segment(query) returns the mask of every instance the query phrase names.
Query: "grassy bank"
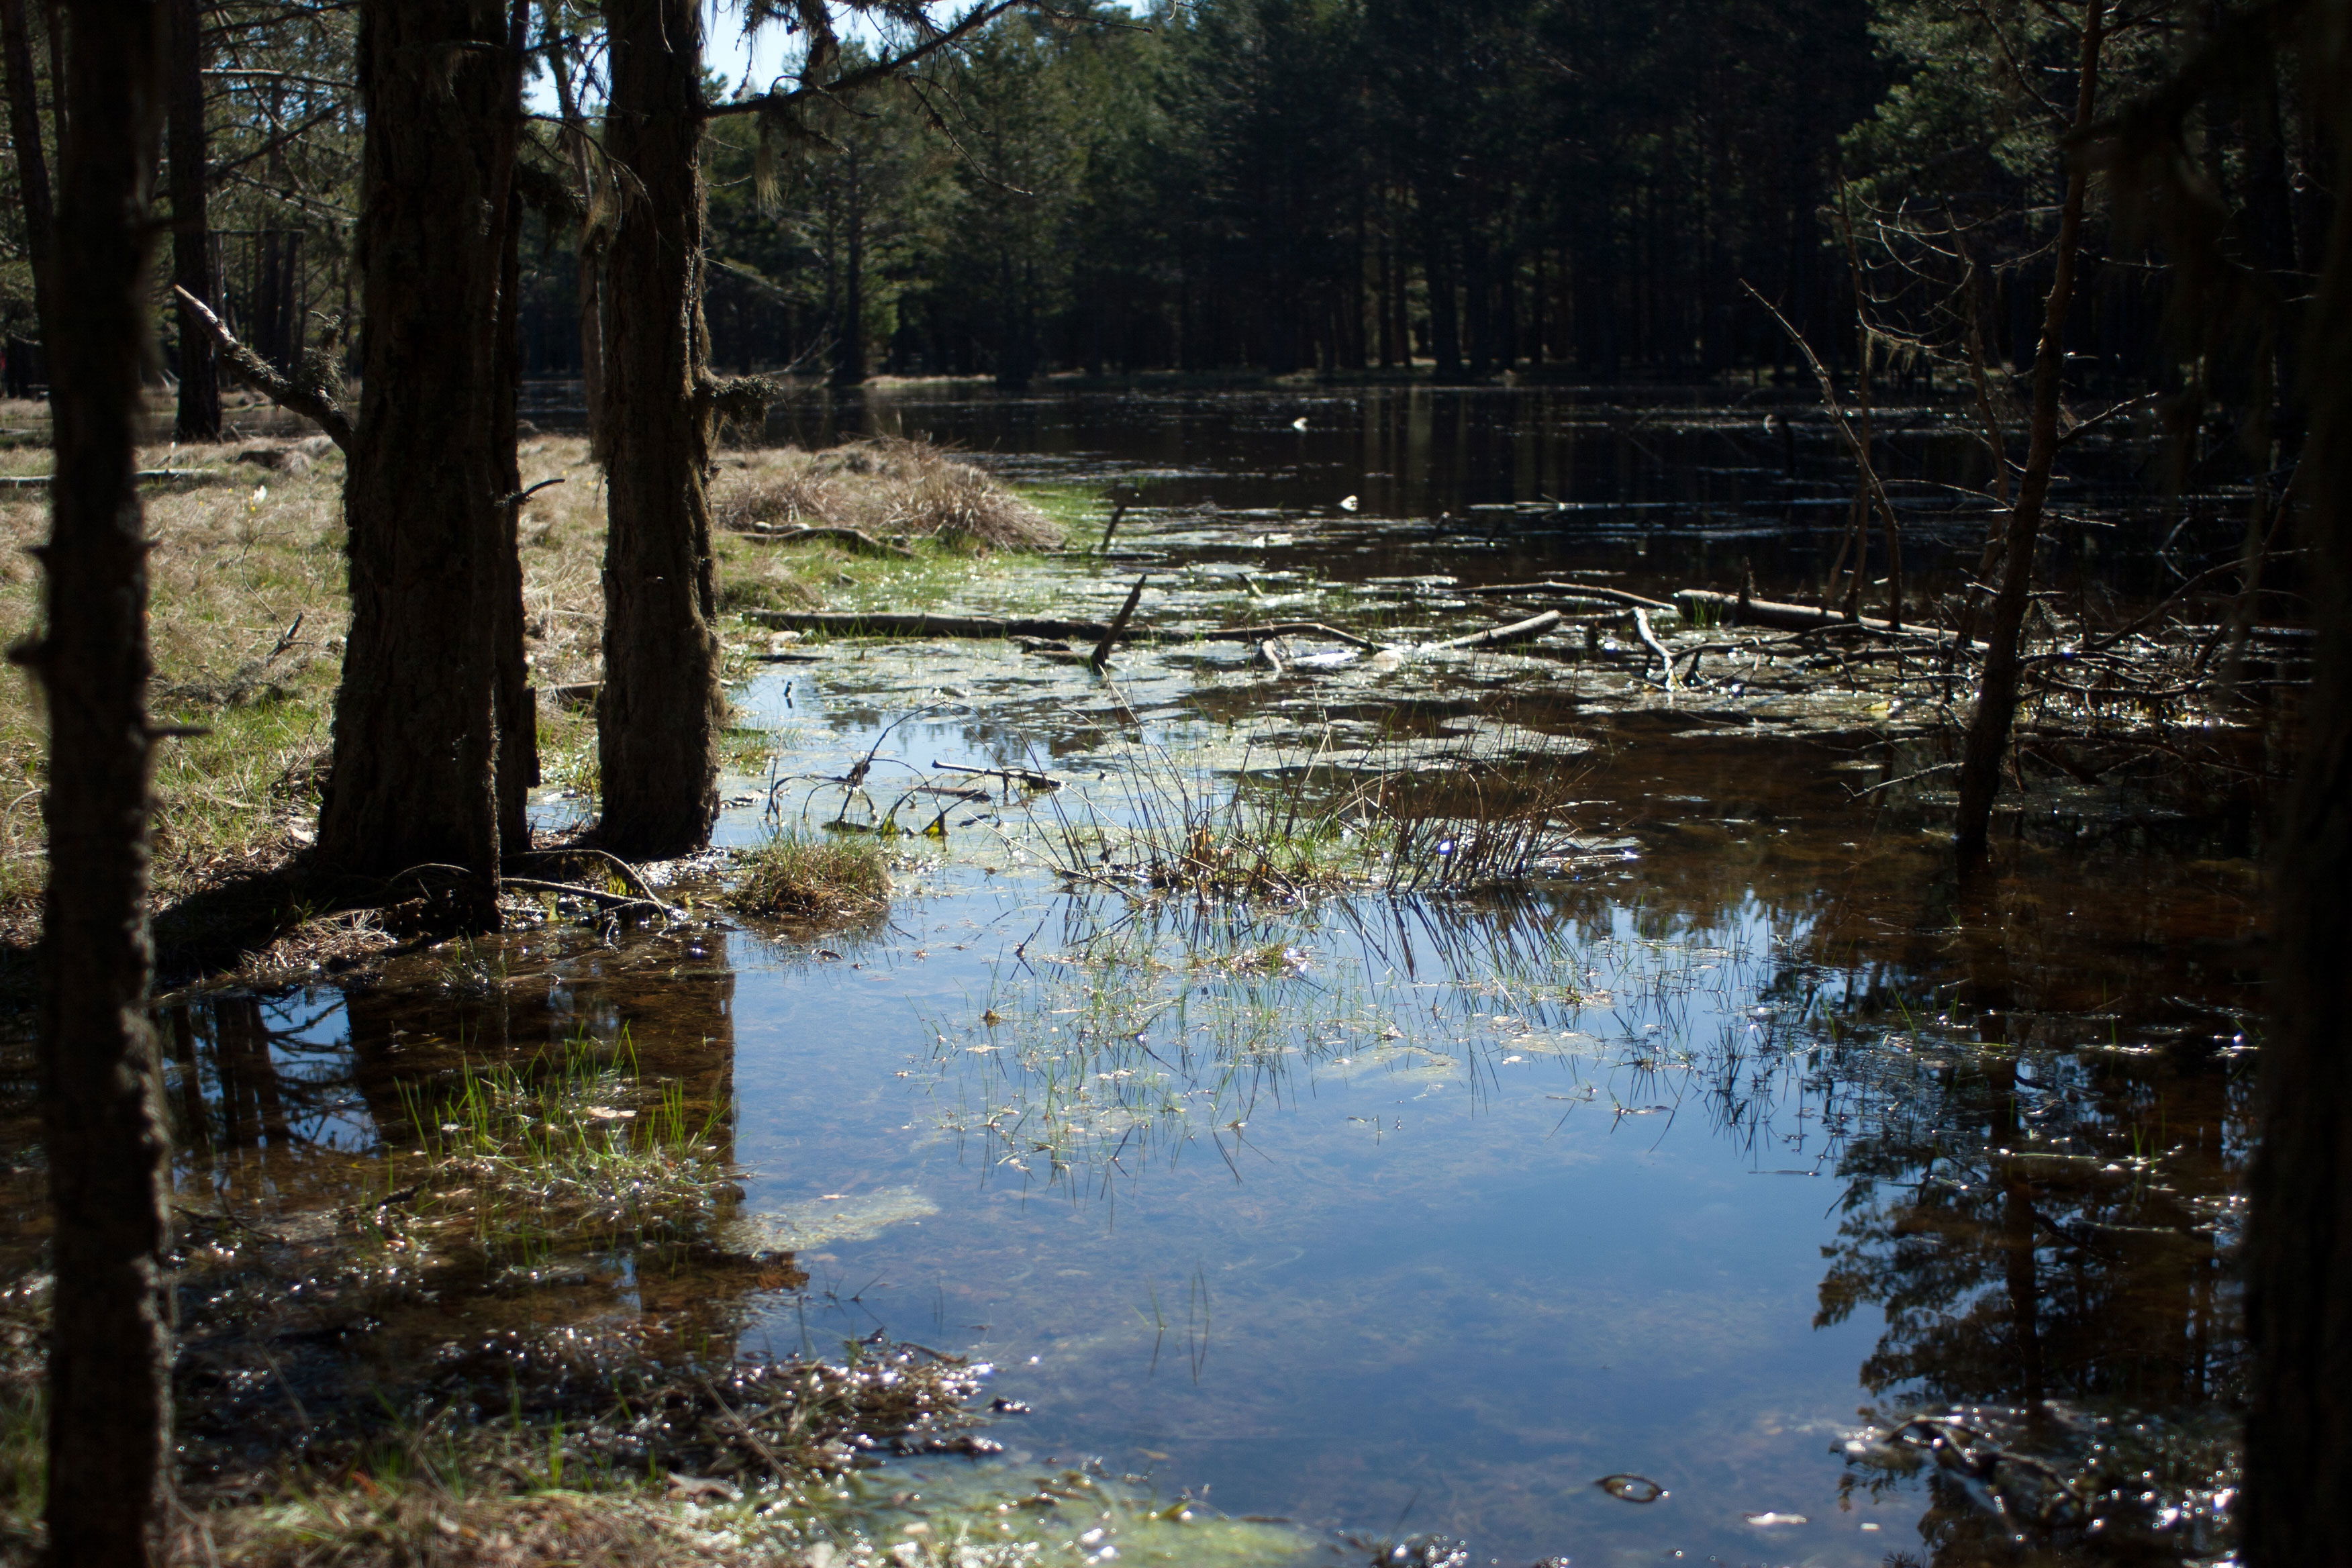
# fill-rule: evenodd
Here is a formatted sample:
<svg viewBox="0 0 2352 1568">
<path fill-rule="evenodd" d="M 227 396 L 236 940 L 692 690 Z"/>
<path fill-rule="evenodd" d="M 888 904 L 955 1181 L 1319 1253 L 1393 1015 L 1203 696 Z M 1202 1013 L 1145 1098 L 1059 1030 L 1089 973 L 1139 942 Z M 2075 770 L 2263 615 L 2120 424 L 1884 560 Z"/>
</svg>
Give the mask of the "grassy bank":
<svg viewBox="0 0 2352 1568">
<path fill-rule="evenodd" d="M 140 466 L 188 476 L 146 489 L 157 721 L 205 731 L 163 742 L 157 756 L 154 886 L 159 909 L 286 860 L 311 839 L 348 617 L 341 503 L 342 458 L 322 442 L 265 437 L 206 447 L 156 446 L 141 451 Z M 923 607 L 944 600 L 975 574 L 999 570 L 1001 552 L 1056 542 L 1078 499 L 1055 493 L 1042 510 L 947 454 L 918 444 L 885 439 L 814 454 L 787 449 L 724 452 L 712 489 L 718 599 L 724 616 L 753 607 Z M 549 784 L 593 797 L 597 781 L 593 695 L 601 667 L 604 490 L 583 438 L 541 436 L 522 446 L 523 481 L 562 480 L 530 498 L 520 525 L 528 645 L 541 706 L 542 769 Z M 21 947 L 35 936 L 45 858 L 40 802 L 46 738 L 39 692 L 23 677 L 0 683 L 0 937 Z M 31 550 L 48 533 L 47 492 L 31 487 L 1 489 L 0 623 L 11 640 L 33 636 L 40 620 L 40 579 Z M 47 449 L 21 444 L 0 453 L 8 472 L 46 472 Z M 766 637 L 729 618 L 721 630 L 740 654 Z M 835 529 L 780 540 L 777 531 Z"/>
</svg>

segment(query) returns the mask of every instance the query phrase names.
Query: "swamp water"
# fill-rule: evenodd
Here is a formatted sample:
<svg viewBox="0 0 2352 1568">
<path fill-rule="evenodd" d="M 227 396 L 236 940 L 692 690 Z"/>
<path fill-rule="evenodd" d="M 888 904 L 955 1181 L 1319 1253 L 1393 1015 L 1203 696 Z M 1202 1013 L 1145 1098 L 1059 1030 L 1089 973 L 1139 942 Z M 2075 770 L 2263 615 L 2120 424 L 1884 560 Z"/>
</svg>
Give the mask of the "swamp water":
<svg viewBox="0 0 2352 1568">
<path fill-rule="evenodd" d="M 270 1370 L 311 1357 L 314 1402 L 402 1359 L 498 1331 L 660 1323 L 743 1355 L 832 1355 L 877 1334 L 989 1363 L 995 1458 L 889 1459 L 866 1488 L 886 1532 L 1083 1467 L 1255 1525 L 1228 1535 L 1129 1537 L 1129 1559 L 1343 1557 L 1483 1563 L 2088 1562 L 2217 1552 L 2240 1341 L 2229 1263 L 2248 1147 L 2258 880 L 2205 823 L 2078 795 L 2036 795 L 2011 822 L 1997 885 L 1963 896 L 1948 875 L 1943 801 L 1917 784 L 1853 795 L 1916 770 L 1926 743 L 1859 693 L 1777 692 L 1766 678 L 1670 697 L 1605 649 L 1536 647 L 1262 669 L 1236 645 L 1131 648 L 1110 677 L 1004 644 L 847 642 L 783 647 L 735 696 L 770 759 L 729 780 L 722 844 L 755 844 L 772 823 L 891 820 L 910 830 L 891 913 L 859 929 L 548 929 L 395 960 L 371 986 L 196 994 L 175 1011 L 184 1207 L 273 1225 L 396 1185 L 431 1121 L 418 1086 L 582 1039 L 625 1048 L 707 1131 L 740 1186 L 713 1238 L 726 1257 L 791 1251 L 796 1268 L 642 1269 L 625 1252 L 527 1258 L 485 1288 L 302 1349 L 257 1328 L 216 1352 L 283 1420 Z M 978 584 L 959 608 L 1105 615 L 1143 569 L 1155 626 L 1276 616 L 1439 636 L 1508 617 L 1452 595 L 1452 580 L 1746 557 L 1811 549 L 1764 523 L 1599 510 L 1539 531 L 1517 510 L 1561 475 L 1429 504 L 1426 488 L 1382 502 L 1370 462 L 1311 476 L 1345 514 L 1276 459 L 1293 415 L 1273 395 L 1198 401 L 1185 420 L 1246 424 L 1259 437 L 1172 465 L 1103 432 L 1157 429 L 1115 401 L 901 403 L 894 417 L 990 447 L 1015 472 L 1143 485 L 1120 542 L 1159 558 L 1106 568 L 1068 558 Z M 1574 803 L 1544 874 L 1507 889 L 1228 903 L 1128 886 L 1118 829 L 1241 792 L 1275 808 L 1381 772 L 1440 773 L 1468 760 Z M 1599 500 L 1664 486 L 1678 458 L 1634 448 L 1714 437 L 1634 431 Z M 1045 770 L 1065 787 L 949 797 L 947 765 Z M 1943 1454 L 1877 1440 L 1910 1415 L 1955 1416 Z M 2056 1491 L 2060 1472 L 2106 1499 L 2095 1531 Z M 874 754 L 862 796 L 825 781 Z M 1078 1518 L 1057 1552 L 1101 1557 Z M 1035 409 L 1058 434 L 1012 450 Z"/>
</svg>

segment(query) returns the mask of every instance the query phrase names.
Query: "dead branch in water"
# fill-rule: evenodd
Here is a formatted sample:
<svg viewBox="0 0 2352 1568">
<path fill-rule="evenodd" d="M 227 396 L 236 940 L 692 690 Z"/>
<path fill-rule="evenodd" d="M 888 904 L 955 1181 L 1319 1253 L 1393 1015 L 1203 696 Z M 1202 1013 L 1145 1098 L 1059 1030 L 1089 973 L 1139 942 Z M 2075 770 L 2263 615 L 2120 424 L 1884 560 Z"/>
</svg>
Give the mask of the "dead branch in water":
<svg viewBox="0 0 2352 1568">
<path fill-rule="evenodd" d="M 1418 652 L 1475 649 L 1507 646 L 1538 638 L 1558 628 L 1565 619 L 1559 611 L 1548 611 L 1539 615 L 1470 635 L 1419 645 Z"/>
<path fill-rule="evenodd" d="M 1102 670 L 1114 647 L 1127 628 L 1139 602 L 1150 574 L 1139 574 L 1117 615 L 1094 650 L 1089 660 L 1090 668 L 1098 673 Z"/>
</svg>

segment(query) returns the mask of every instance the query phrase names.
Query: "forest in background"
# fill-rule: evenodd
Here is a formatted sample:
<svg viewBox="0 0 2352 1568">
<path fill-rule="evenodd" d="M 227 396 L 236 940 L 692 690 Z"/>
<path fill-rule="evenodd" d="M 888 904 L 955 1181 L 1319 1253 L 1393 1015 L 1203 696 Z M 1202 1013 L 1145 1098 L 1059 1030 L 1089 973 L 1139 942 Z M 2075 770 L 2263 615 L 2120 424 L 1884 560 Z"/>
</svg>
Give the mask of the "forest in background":
<svg viewBox="0 0 2352 1568">
<path fill-rule="evenodd" d="M 961 48 L 860 95 L 814 102 L 790 131 L 724 113 L 711 120 L 709 318 L 714 365 L 862 382 L 868 374 L 984 376 L 1015 387 L 1044 373 L 1411 371 L 1450 380 L 1549 373 L 1585 380 L 1805 370 L 1790 331 L 1848 375 L 1867 337 L 1886 372 L 2005 397 L 2001 374 L 2031 366 L 2063 201 L 2079 20 L 2032 0 L 1799 0 L 1780 5 L 1685 0 L 1636 6 L 1595 0 L 1165 0 L 1143 14 L 1088 4 L 1006 14 Z M 2242 417 L 2290 380 L 2249 348 L 2289 339 L 2331 215 L 2335 176 L 2292 49 L 2247 61 L 2186 111 L 2211 247 L 2276 312 L 2163 331 L 2170 252 L 2145 210 L 2119 222 L 2107 188 L 2093 194 L 2081 300 L 2068 329 L 2072 372 L 2109 390 L 2216 394 Z M 232 321 L 280 363 L 348 341 L 360 141 L 352 5 L 229 0 L 204 7 L 209 221 Z M 580 374 L 583 247 L 593 257 L 627 202 L 593 151 L 605 71 L 594 8 L 551 2 L 536 16 L 520 321 L 525 374 Z M 2180 0 L 2117 8 L 2101 48 L 2099 101 L 2116 105 L 2153 89 L 2220 16 Z M 16 193 L 6 193 L 0 308 L 19 343 L 37 336 Z M 712 79 L 714 104 L 762 89 Z M 36 8 L 32 63 L 47 65 Z"/>
</svg>

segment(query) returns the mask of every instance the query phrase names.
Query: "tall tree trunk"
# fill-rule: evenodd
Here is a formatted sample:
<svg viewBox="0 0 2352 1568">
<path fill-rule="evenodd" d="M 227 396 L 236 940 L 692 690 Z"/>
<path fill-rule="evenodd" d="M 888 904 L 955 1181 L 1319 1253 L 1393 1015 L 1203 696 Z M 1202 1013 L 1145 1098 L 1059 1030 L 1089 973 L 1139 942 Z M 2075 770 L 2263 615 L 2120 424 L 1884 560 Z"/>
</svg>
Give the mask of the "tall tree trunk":
<svg viewBox="0 0 2352 1568">
<path fill-rule="evenodd" d="M 606 0 L 610 76 L 606 139 L 609 154 L 635 175 L 643 193 L 625 212 L 610 244 L 607 270 L 613 307 L 607 320 L 608 538 L 604 579 L 606 616 L 599 743 L 604 799 L 599 836 L 619 854 L 647 858 L 673 856 L 703 847 L 717 816 L 717 737 L 725 712 L 719 686 L 706 473 L 710 424 L 702 298 L 705 195 L 700 166 L 702 14 L 697 0 Z"/>
<path fill-rule="evenodd" d="M 362 0 L 358 77 L 367 109 L 358 251 L 362 275 L 362 398 L 345 488 L 352 613 L 336 710 L 333 762 L 320 819 L 319 860 L 335 871 L 387 878 L 425 863 L 457 864 L 470 872 L 454 916 L 483 928 L 495 924 L 499 852 L 495 778 L 499 552 L 507 546 L 504 471 L 495 442 L 496 343 L 508 147 L 516 129 L 506 17 L 499 0 Z"/>
<path fill-rule="evenodd" d="M 846 149 L 844 163 L 846 173 L 844 207 L 845 247 L 841 313 L 831 379 L 833 386 L 845 388 L 861 385 L 867 378 L 864 332 L 865 233 L 866 202 L 857 148 L 853 144 Z"/>
<path fill-rule="evenodd" d="M 515 122 L 502 150 L 504 167 L 494 171 L 494 188 L 503 192 L 499 252 L 499 306 L 495 325 L 490 440 L 500 497 L 499 537 L 495 557 L 494 645 L 498 836 L 503 856 L 530 847 L 528 794 L 540 781 L 535 692 L 530 687 L 519 535 L 522 489 L 519 456 L 520 285 L 520 246 L 524 207 L 513 179 L 523 111 L 522 89 L 530 0 L 510 0 L 508 37 L 509 79 L 503 90 L 504 106 Z"/>
<path fill-rule="evenodd" d="M 1450 257 L 1445 252 L 1443 241 L 1433 235 L 1426 245 L 1424 272 L 1428 293 L 1432 346 L 1435 378 L 1441 381 L 1459 380 L 1463 374 L 1457 289 Z"/>
<path fill-rule="evenodd" d="M 146 919 L 152 733 L 147 716 L 146 547 L 133 472 L 149 316 L 150 199 L 164 108 L 162 0 L 83 0 L 76 8 L 68 135 L 60 157 L 64 199 L 53 250 L 61 276 L 75 280 L 52 301 L 53 531 L 47 552 L 46 640 L 24 656 L 46 679 L 51 742 L 45 805 L 49 854 L 38 1036 L 45 1152 L 55 1221 L 47 1516 L 49 1562 L 81 1568 L 128 1568 L 157 1562 L 170 1479 L 170 1342 L 160 1311 L 167 1153 L 155 1037 L 145 1011 L 153 959 Z"/>
<path fill-rule="evenodd" d="M 215 305 L 208 221 L 205 105 L 202 76 L 204 56 L 201 0 L 170 0 L 169 127 L 169 191 L 172 207 L 173 282 L 207 305 Z M 178 309 L 179 389 L 175 432 L 179 440 L 212 442 L 220 439 L 221 405 L 214 341 L 184 303 Z"/>
<path fill-rule="evenodd" d="M 1981 862 L 1987 851 L 1990 815 L 2015 713 L 2021 667 L 2021 637 L 2031 597 L 2038 533 L 2057 455 L 2064 330 L 2075 289 L 2088 177 L 2087 168 L 2077 160 L 2068 173 L 2054 258 L 2054 271 L 2035 360 L 2028 457 L 2005 531 L 2001 582 L 1989 630 L 1986 665 L 1963 753 L 1955 847 L 1963 868 Z M 2087 0 L 2081 40 L 2075 131 L 2088 127 L 2094 116 L 2107 0 Z"/>
<path fill-rule="evenodd" d="M 2344 1528 L 2343 1500 L 2352 1496 L 2352 906 L 2344 890 L 2352 884 L 2352 208 L 2338 206 L 2318 289 L 2306 310 L 2302 369 L 2310 420 L 2305 461 L 2305 541 L 2311 549 L 2309 592 L 2320 630 L 2315 687 L 2304 705 L 2306 748 L 2273 862 L 2278 914 L 2274 1026 L 2261 1055 L 2263 1128 L 2252 1178 L 2252 1208 L 2245 1258 L 2253 1367 L 2249 1404 L 2242 1548 L 2251 1568 L 2311 1568 L 2352 1563 L 2352 1535 Z M 2334 65 L 2314 64 L 2314 80 L 2333 80 L 2341 154 L 2352 156 L 2352 106 L 2342 85 L 2352 4 L 2323 5 L 2313 51 Z"/>
<path fill-rule="evenodd" d="M 38 81 L 35 72 L 25 0 L 0 0 L 0 56 L 4 56 L 10 106 L 10 121 L 26 230 L 26 245 L 39 331 L 46 342 L 50 331 L 56 222 L 39 110 Z"/>
</svg>

